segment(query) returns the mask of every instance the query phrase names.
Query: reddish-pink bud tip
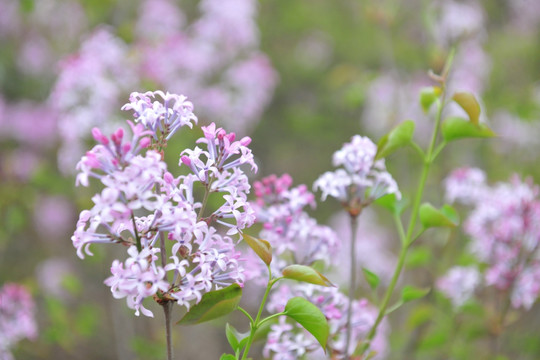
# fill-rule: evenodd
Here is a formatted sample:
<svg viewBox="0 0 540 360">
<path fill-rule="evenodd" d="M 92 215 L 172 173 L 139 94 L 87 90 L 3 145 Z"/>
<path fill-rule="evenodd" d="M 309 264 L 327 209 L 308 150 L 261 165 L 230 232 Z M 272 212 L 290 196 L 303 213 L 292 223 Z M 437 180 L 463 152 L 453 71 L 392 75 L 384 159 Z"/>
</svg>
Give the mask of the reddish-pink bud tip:
<svg viewBox="0 0 540 360">
<path fill-rule="evenodd" d="M 191 161 L 189 157 L 184 155 L 184 156 L 181 157 L 181 162 L 188 166 L 191 166 Z"/>
<path fill-rule="evenodd" d="M 105 136 L 103 134 L 97 127 L 94 127 L 92 130 L 92 134 L 95 140 L 98 142 L 103 143 L 101 144 L 106 145 L 109 143 L 109 139 Z"/>
</svg>

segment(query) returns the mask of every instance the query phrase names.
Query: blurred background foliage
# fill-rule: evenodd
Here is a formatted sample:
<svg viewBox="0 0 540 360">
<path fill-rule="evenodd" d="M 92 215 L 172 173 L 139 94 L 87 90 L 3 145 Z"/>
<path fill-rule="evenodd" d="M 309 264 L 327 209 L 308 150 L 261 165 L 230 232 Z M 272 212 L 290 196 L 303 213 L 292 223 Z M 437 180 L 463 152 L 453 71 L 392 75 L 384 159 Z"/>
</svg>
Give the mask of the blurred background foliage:
<svg viewBox="0 0 540 360">
<path fill-rule="evenodd" d="M 540 146 L 540 6 L 536 1 L 516 0 L 450 1 L 400 0 L 277 1 L 265 0 L 255 2 L 260 51 L 267 55 L 279 79 L 263 115 L 248 129 L 240 130 L 253 137 L 252 148 L 260 166 L 258 177 L 289 172 L 297 184 L 311 184 L 321 173 L 330 169 L 332 153 L 355 134 L 369 135 L 375 142 L 394 125 L 417 114 L 417 129 L 430 124 L 418 107 L 418 92 L 422 86 L 433 85 L 427 70 L 440 71 L 452 46 L 458 49 L 453 71 L 461 73 L 451 89 L 472 91 L 481 99 L 483 119 L 500 135 L 494 139 L 451 144 L 430 174 L 427 198 L 442 204 L 442 179 L 455 167 L 476 166 L 486 170 L 490 182 L 505 181 L 513 172 L 539 180 L 538 153 Z M 57 157 L 61 135 L 56 120 L 45 121 L 40 105 L 48 103 L 61 70 L 60 63 L 76 52 L 92 31 L 105 24 L 128 45 L 137 37 L 135 28 L 142 1 L 80 0 L 81 10 L 69 25 L 61 21 L 72 17 L 69 0 L 2 0 L 0 20 L 0 260 L 0 283 L 17 282 L 28 286 L 36 300 L 39 338 L 22 342 L 14 349 L 16 359 L 163 359 L 164 338 L 159 319 L 134 318 L 122 301 L 113 300 L 103 282 L 115 250 L 94 247 L 95 256 L 80 262 L 69 240 L 80 210 L 89 206 L 92 189 L 75 189 L 73 173 L 60 173 Z M 407 305 L 391 316 L 391 359 L 455 359 L 488 358 L 489 330 L 482 304 L 472 303 L 456 317 L 448 300 L 434 292 L 425 299 Z M 408 258 L 408 278 L 420 285 L 429 285 L 451 265 L 471 262 L 460 253 L 466 240 L 458 233 L 424 236 Z M 211 325 L 175 329 L 176 352 L 181 359 L 217 358 L 227 347 L 224 342 L 223 320 Z M 540 353 L 538 306 L 518 319 L 502 337 L 508 359 L 539 359 Z M 409 149 L 391 156 L 386 165 L 407 197 L 418 179 L 419 161 Z M 199 135 L 187 133 L 170 142 L 167 161 L 175 166 L 179 151 Z M 201 15 L 196 1 L 170 1 L 182 10 L 188 23 Z M 31 64 L 40 54 L 23 51 L 36 35 L 47 57 L 43 64 Z M 330 201 L 319 205 L 314 214 L 326 222 L 340 205 Z M 18 106 L 34 109 L 23 128 L 16 130 L 20 112 L 5 109 Z M 119 109 L 126 101 L 131 89 L 111 101 L 113 109 Z M 53 134 L 45 147 L 40 144 L 40 135 Z M 28 130 L 39 133 L 33 139 L 22 136 Z M 159 84 L 148 79 L 144 83 L 151 89 Z M 18 22 L 17 31 L 11 31 L 8 22 Z M 202 115 L 203 125 L 215 120 Z M 390 225 L 381 211 L 381 224 Z M 113 77 L 113 82 L 122 83 L 127 79 Z M 203 104 L 195 103 L 195 112 Z"/>
</svg>

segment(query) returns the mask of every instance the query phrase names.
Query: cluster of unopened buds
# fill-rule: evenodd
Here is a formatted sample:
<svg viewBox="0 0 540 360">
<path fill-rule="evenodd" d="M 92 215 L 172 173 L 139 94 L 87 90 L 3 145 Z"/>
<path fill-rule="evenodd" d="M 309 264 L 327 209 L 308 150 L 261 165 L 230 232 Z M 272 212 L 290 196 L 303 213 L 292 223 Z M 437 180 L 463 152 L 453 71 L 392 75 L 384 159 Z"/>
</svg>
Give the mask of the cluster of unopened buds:
<svg viewBox="0 0 540 360">
<path fill-rule="evenodd" d="M 92 132 L 98 144 L 85 154 L 77 166 L 78 171 L 77 184 L 88 186 L 90 177 L 99 179 L 104 189 L 92 198 L 94 205 L 91 209 L 82 211 L 72 240 L 79 257 L 92 254 L 89 249 L 91 244 L 121 244 L 127 246 L 127 259 L 114 261 L 111 267 L 112 276 L 105 280 L 115 298 L 126 298 L 129 307 L 150 317 L 153 313 L 143 306 L 143 299 L 153 297 L 158 301 L 173 301 L 189 309 L 193 303 L 199 301 L 204 293 L 236 283 L 243 284 L 244 278 L 239 252 L 235 248 L 235 240 L 231 237 L 255 221 L 254 211 L 247 199 L 250 187 L 247 177 L 240 166 L 247 163 L 253 171 L 258 170 L 249 146 L 250 138 L 235 140 L 235 135 L 213 125 L 202 127 L 203 135 L 197 142 L 200 146 L 182 151 L 179 162 L 180 169 L 188 169 L 187 174 L 174 176 L 168 169 L 162 155 L 167 139 L 180 128 L 187 126 L 191 128 L 198 118 L 192 113 L 193 106 L 185 97 L 157 91 L 131 94 L 130 101 L 122 109 L 134 111 L 134 123 L 129 121 L 131 136 L 120 128 L 108 138 L 96 127 Z M 207 210 L 209 193 L 221 193 L 223 201 L 215 209 Z M 221 235 L 220 228 L 227 229 L 226 235 Z"/>
</svg>

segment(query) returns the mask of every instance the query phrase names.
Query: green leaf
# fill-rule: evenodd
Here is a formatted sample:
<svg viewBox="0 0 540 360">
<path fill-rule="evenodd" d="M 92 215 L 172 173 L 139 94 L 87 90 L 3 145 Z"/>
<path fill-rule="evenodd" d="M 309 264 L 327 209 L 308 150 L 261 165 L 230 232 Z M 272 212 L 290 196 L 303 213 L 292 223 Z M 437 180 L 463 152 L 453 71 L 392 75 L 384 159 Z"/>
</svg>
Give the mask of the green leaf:
<svg viewBox="0 0 540 360">
<path fill-rule="evenodd" d="M 233 311 L 238 307 L 242 294 L 242 288 L 236 283 L 222 289 L 208 292 L 203 295 L 201 301 L 192 307 L 177 324 L 182 325 L 198 324 L 204 322 L 223 316 Z"/>
<path fill-rule="evenodd" d="M 420 103 L 422 107 L 423 111 L 427 113 L 432 105 L 438 98 L 442 90 L 438 87 L 427 87 L 420 90 Z"/>
<path fill-rule="evenodd" d="M 435 208 L 429 203 L 425 203 L 420 206 L 419 212 L 420 220 L 424 228 L 439 227 L 456 227 L 459 223 L 459 218 L 457 212 L 450 205 L 445 205 L 439 210 Z"/>
<path fill-rule="evenodd" d="M 269 242 L 265 240 L 256 238 L 246 234 L 242 234 L 243 238 L 246 242 L 263 261 L 266 265 L 270 265 L 272 261 L 272 248 Z"/>
<path fill-rule="evenodd" d="M 289 317 L 296 321 L 315 337 L 322 347 L 326 352 L 326 346 L 329 334 L 329 327 L 326 318 L 319 308 L 307 300 L 301 297 L 292 297 L 287 303 L 285 307 L 285 314 Z"/>
<path fill-rule="evenodd" d="M 407 285 L 402 289 L 401 296 L 401 298 L 403 302 L 407 302 L 418 299 L 423 297 L 429 293 L 431 289 L 429 288 L 417 288 L 413 286 Z"/>
<path fill-rule="evenodd" d="M 220 358 L 220 360 L 236 360 L 236 357 L 234 355 L 230 354 L 222 354 Z"/>
<path fill-rule="evenodd" d="M 375 200 L 374 203 L 383 207 L 389 210 L 392 214 L 397 215 L 401 215 L 408 205 L 408 200 L 403 198 L 399 200 L 396 197 L 395 193 L 390 193 L 392 194 L 387 194 Z"/>
<path fill-rule="evenodd" d="M 478 102 L 475 97 L 471 93 L 463 92 L 459 92 L 454 94 L 452 98 L 459 106 L 463 108 L 468 115 L 471 123 L 478 125 L 479 123 L 479 116 L 481 111 L 480 106 Z"/>
<path fill-rule="evenodd" d="M 316 270 L 311 267 L 303 265 L 296 265 L 290 265 L 283 269 L 282 273 L 284 278 L 291 279 L 308 283 L 324 286 L 330 287 L 334 286 L 326 277 Z"/>
<path fill-rule="evenodd" d="M 377 146 L 377 154 L 375 159 L 380 159 L 385 157 L 389 155 L 398 149 L 407 145 L 411 142 L 415 127 L 415 123 L 411 120 L 406 120 L 400 124 L 388 133 L 381 138 Z"/>
<path fill-rule="evenodd" d="M 23 13 L 30 13 L 34 11 L 35 7 L 35 1 L 33 0 L 19 0 L 20 8 Z"/>
<path fill-rule="evenodd" d="M 488 127 L 484 123 L 475 124 L 465 119 L 458 117 L 449 117 L 443 121 L 441 128 L 442 134 L 445 141 L 450 141 L 459 139 L 464 138 L 489 138 L 497 135 Z"/>
<path fill-rule="evenodd" d="M 239 341 L 238 340 L 236 336 L 237 330 L 228 323 L 227 322 L 225 332 L 226 330 L 226 337 L 233 350 L 236 351 L 238 346 Z"/>
<path fill-rule="evenodd" d="M 380 282 L 380 280 L 378 276 L 374 273 L 365 268 L 362 268 L 363 274 L 366 280 L 372 289 L 375 290 L 378 286 Z"/>
<path fill-rule="evenodd" d="M 226 336 L 228 341 L 232 348 L 235 352 L 240 350 L 244 348 L 247 342 L 249 336 L 249 332 L 242 333 L 240 332 L 227 322 L 226 327 Z"/>
</svg>

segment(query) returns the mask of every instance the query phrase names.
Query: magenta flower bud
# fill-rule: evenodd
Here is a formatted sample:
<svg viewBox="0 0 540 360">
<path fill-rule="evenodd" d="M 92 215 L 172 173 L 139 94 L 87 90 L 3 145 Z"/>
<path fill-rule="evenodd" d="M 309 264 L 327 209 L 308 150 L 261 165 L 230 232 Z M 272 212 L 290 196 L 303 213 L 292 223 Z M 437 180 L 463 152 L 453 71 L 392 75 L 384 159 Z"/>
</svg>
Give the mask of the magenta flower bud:
<svg viewBox="0 0 540 360">
<path fill-rule="evenodd" d="M 227 135 L 227 136 L 229 140 L 231 143 L 235 140 L 236 136 L 234 132 L 232 132 Z"/>
<path fill-rule="evenodd" d="M 188 156 L 185 156 L 185 155 L 181 157 L 181 162 L 188 166 L 189 167 L 191 167 L 191 161 Z"/>
<path fill-rule="evenodd" d="M 123 136 L 123 132 L 124 133 L 122 128 L 119 128 L 116 132 L 112 134 L 111 138 L 116 145 L 120 145 L 122 141 Z"/>
<path fill-rule="evenodd" d="M 122 146 L 122 151 L 124 154 L 128 153 L 131 149 L 131 144 L 127 143 Z"/>
<path fill-rule="evenodd" d="M 166 172 L 164 175 L 164 179 L 166 183 L 171 184 L 173 183 L 174 178 L 170 172 Z"/>
<path fill-rule="evenodd" d="M 222 129 L 219 129 L 218 133 L 217 131 L 217 137 L 220 141 L 221 140 L 226 136 L 226 131 Z"/>
<path fill-rule="evenodd" d="M 92 134 L 94 138 L 96 141 L 101 143 L 104 145 L 108 145 L 109 141 L 109 139 L 105 136 L 102 133 L 97 127 L 94 127 L 92 130 Z"/>
<path fill-rule="evenodd" d="M 149 146 L 151 143 L 151 139 L 147 137 L 145 137 L 140 140 L 139 145 L 141 148 L 145 148 Z"/>
<path fill-rule="evenodd" d="M 240 140 L 240 144 L 243 146 L 247 146 L 251 143 L 252 139 L 251 138 L 246 136 L 247 137 L 245 137 Z"/>
</svg>

